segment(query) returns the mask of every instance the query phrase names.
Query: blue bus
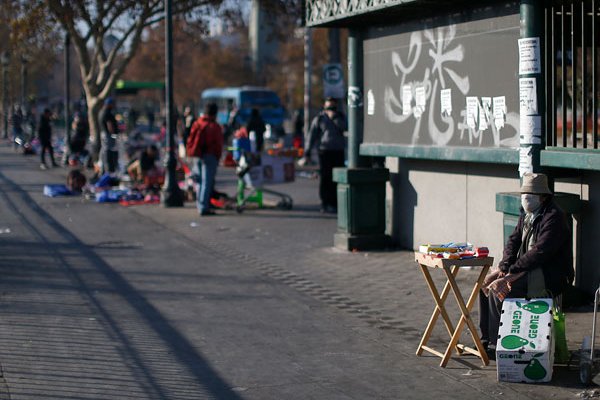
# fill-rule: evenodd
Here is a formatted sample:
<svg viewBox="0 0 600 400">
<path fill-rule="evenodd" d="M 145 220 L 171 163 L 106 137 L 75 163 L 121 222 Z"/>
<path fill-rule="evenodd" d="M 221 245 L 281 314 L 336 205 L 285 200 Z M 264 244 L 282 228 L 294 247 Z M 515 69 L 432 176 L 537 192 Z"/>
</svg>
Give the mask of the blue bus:
<svg viewBox="0 0 600 400">
<path fill-rule="evenodd" d="M 217 119 L 220 124 L 225 125 L 228 123 L 229 115 L 233 108 L 238 108 L 237 123 L 244 125 L 248 121 L 252 108 L 258 108 L 265 123 L 271 125 L 272 131 L 279 134 L 283 132 L 283 124 L 285 116 L 285 111 L 277 94 L 270 89 L 259 87 L 244 86 L 242 87 L 216 88 L 210 88 L 202 91 L 200 104 L 203 109 L 206 104 L 212 102 L 216 103 L 219 109 Z"/>
</svg>

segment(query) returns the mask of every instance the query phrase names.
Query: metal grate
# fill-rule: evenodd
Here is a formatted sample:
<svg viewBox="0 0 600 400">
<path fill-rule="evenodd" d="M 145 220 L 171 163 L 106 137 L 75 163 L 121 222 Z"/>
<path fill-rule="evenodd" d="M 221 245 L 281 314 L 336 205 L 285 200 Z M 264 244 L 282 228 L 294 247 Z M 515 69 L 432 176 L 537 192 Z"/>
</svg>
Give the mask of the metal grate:
<svg viewBox="0 0 600 400">
<path fill-rule="evenodd" d="M 368 13 L 380 9 L 414 2 L 416 0 L 306 0 L 306 21 L 308 26 L 315 26 L 324 23 L 346 18 L 353 16 Z"/>
<path fill-rule="evenodd" d="M 545 27 L 546 103 L 547 107 L 546 146 L 592 149 L 598 149 L 598 117 L 600 113 L 598 101 L 598 21 L 599 15 L 598 4 L 599 0 L 552 1 L 547 5 Z"/>
</svg>

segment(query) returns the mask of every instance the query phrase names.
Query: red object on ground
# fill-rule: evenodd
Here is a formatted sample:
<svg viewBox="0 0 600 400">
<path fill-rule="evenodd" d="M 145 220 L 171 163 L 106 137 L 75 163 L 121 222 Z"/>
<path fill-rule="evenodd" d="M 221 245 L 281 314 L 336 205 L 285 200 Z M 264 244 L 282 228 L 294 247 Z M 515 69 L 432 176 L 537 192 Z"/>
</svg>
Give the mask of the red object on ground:
<svg viewBox="0 0 600 400">
<path fill-rule="evenodd" d="M 232 152 L 230 152 L 228 151 L 223 161 L 223 166 L 228 167 L 235 167 L 236 165 L 235 161 L 234 161 Z"/>
<path fill-rule="evenodd" d="M 211 205 L 212 205 L 217 208 L 224 209 L 226 205 L 226 199 L 222 198 L 222 199 L 211 198 L 210 201 Z"/>
</svg>

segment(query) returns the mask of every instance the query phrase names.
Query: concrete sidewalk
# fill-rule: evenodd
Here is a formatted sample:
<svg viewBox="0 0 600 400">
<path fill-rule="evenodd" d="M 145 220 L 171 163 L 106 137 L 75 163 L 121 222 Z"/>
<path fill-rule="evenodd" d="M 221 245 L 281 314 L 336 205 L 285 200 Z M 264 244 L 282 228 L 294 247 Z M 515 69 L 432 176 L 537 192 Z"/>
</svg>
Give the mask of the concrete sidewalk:
<svg viewBox="0 0 600 400">
<path fill-rule="evenodd" d="M 568 399 L 594 395 L 580 386 L 576 367 L 555 367 L 553 382 L 545 385 L 506 384 L 496 382 L 494 363 L 484 368 L 473 356 L 452 359 L 446 370 L 438 367 L 439 359 L 430 356 L 416 357 L 414 352 L 434 304 L 410 251 L 347 253 L 331 249 L 336 218 L 318 213 L 317 181 L 300 178 L 295 183 L 276 188 L 293 195 L 294 210 L 246 210 L 242 215 L 228 210 L 213 218 L 199 218 L 192 203 L 181 209 L 166 209 L 156 206 L 125 207 L 95 203 L 79 198 L 45 198 L 40 194 L 43 183 L 64 183 L 66 169 L 38 170 L 38 157 L 25 158 L 0 145 L 0 172 L 3 201 L 0 228 L 10 227 L 11 233 L 0 235 L 2 277 L 0 308 L 0 360 L 5 372 L 6 386 L 23 389 L 11 392 L 12 398 L 64 398 L 65 386 L 71 386 L 71 398 L 95 398 L 78 392 L 101 393 L 96 398 L 287 398 L 334 398 L 306 383 L 301 386 L 233 385 L 229 382 L 244 382 L 252 363 L 243 368 L 231 362 L 240 359 L 230 345 L 240 339 L 237 334 L 219 332 L 219 324 L 236 325 L 256 346 L 243 352 L 268 357 L 270 345 L 279 348 L 286 339 L 290 354 L 307 354 L 275 362 L 263 373 L 276 375 L 293 364 L 314 368 L 310 375 L 329 378 L 318 385 L 335 387 L 340 398 L 479 398 Z M 591 329 L 590 312 L 568 313 L 567 332 L 570 349 L 575 350 Z M 84 360 L 112 366 L 104 389 Z M 231 171 L 220 170 L 217 189 L 234 194 L 235 179 Z M 39 387 L 39 382 L 48 382 L 47 370 L 57 369 L 55 395 L 45 396 L 49 388 Z M 194 320 L 207 312 L 216 325 L 200 334 Z M 350 333 L 352 338 L 330 347 L 328 352 L 310 357 L 326 343 Z M 354 397 L 334 385 L 344 383 L 332 369 L 343 368 L 346 383 L 356 391 Z M 247 297 L 263 298 L 267 314 L 257 313 Z M 459 276 L 459 283 L 466 288 L 478 271 L 464 270 Z M 218 300 L 223 310 L 202 306 L 199 294 Z M 202 280 L 190 272 L 194 261 L 208 267 Z M 235 323 L 248 313 L 256 313 L 255 327 Z M 447 333 L 437 329 L 431 343 L 446 343 Z M 17 339 L 21 335 L 44 338 L 29 344 Z M 279 335 L 273 335 L 270 318 L 278 318 Z M 52 353 L 52 363 L 44 364 L 38 355 Z M 28 384 L 18 385 L 9 377 L 22 377 Z M 156 261 L 169 254 L 167 266 Z M 268 343 L 260 344 L 261 328 Z M 232 281 L 245 285 L 233 291 Z M 165 350 L 163 342 L 178 344 Z M 79 369 L 76 382 L 68 378 Z M 132 390 L 124 397 L 121 390 Z M 434 277 L 440 286 L 441 275 Z"/>
</svg>

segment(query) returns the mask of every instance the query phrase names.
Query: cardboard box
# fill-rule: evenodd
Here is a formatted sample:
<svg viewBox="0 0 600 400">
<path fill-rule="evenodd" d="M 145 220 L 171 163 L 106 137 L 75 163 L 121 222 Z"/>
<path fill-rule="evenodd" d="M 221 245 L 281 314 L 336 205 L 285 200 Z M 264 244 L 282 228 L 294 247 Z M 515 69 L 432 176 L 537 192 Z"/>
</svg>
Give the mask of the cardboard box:
<svg viewBox="0 0 600 400">
<path fill-rule="evenodd" d="M 274 156 L 266 154 L 261 155 L 261 164 L 263 172 L 263 182 L 267 184 L 271 184 L 289 182 L 293 182 L 295 178 L 295 169 L 294 160 L 292 157 L 282 156 Z"/>
<path fill-rule="evenodd" d="M 496 351 L 498 381 L 515 382 L 525 382 L 534 383 L 551 381 L 554 356 L 554 344 L 552 334 L 553 323 L 552 312 L 552 298 L 526 300 L 522 299 L 506 299 L 503 304 L 499 334 Z"/>
</svg>

